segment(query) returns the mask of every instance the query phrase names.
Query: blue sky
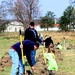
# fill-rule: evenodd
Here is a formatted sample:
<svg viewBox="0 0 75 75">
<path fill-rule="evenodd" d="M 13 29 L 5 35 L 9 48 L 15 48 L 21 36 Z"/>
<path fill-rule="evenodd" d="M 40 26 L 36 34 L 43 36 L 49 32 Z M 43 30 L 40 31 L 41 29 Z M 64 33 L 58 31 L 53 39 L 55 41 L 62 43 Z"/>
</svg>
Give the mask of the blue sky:
<svg viewBox="0 0 75 75">
<path fill-rule="evenodd" d="M 69 5 L 69 0 L 39 0 L 40 6 L 40 10 L 42 15 L 44 16 L 47 12 L 47 11 L 51 11 L 54 12 L 54 13 L 58 19 L 61 15 L 62 17 L 62 15 L 64 11 L 70 4 Z"/>
<path fill-rule="evenodd" d="M 40 5 L 40 9 L 42 16 L 46 16 L 44 15 L 48 12 L 46 11 L 50 11 L 54 12 L 54 13 L 58 19 L 61 15 L 62 16 L 63 13 L 66 8 L 70 5 L 69 2 L 71 0 L 39 0 Z M 0 2 L 2 1 L 4 0 L 0 0 Z"/>
</svg>

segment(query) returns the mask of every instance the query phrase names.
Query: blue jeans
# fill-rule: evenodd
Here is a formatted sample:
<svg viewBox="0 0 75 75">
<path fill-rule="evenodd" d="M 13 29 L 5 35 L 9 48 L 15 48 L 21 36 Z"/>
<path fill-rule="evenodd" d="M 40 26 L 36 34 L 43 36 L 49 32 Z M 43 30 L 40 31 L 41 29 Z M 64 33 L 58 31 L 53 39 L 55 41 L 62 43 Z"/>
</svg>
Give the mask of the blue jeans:
<svg viewBox="0 0 75 75">
<path fill-rule="evenodd" d="M 12 61 L 12 67 L 10 75 L 16 75 L 17 71 L 18 73 L 18 75 L 20 75 L 24 74 L 24 65 L 22 63 L 22 59 L 19 59 L 18 53 L 14 50 L 12 49 L 9 50 L 9 55 Z"/>
</svg>

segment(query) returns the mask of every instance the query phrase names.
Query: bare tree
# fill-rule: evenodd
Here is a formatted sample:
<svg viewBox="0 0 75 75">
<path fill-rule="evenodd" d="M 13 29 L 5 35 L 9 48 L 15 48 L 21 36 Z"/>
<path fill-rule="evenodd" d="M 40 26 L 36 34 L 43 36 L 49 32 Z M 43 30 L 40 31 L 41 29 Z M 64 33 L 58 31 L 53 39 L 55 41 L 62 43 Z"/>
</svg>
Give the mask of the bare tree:
<svg viewBox="0 0 75 75">
<path fill-rule="evenodd" d="M 75 6 L 75 0 L 69 0 L 70 5 Z"/>
<path fill-rule="evenodd" d="M 3 2 L 0 4 L 0 20 L 2 20 L 6 19 L 6 17 L 5 6 Z"/>
<path fill-rule="evenodd" d="M 9 6 L 9 12 L 11 12 L 11 13 L 14 17 L 15 18 L 21 22 L 23 23 L 24 27 L 26 27 L 26 23 L 28 23 L 33 20 L 37 19 L 39 15 L 39 8 L 38 10 L 39 6 L 38 7 L 39 3 L 38 5 L 39 1 L 40 0 L 12 0 L 14 1 L 10 0 L 8 4 Z"/>
<path fill-rule="evenodd" d="M 4 31 L 6 28 L 6 24 L 10 23 L 9 22 L 7 19 L 7 12 L 6 7 L 7 9 L 5 1 L 2 1 L 0 4 L 0 32 L 4 32 Z"/>
</svg>

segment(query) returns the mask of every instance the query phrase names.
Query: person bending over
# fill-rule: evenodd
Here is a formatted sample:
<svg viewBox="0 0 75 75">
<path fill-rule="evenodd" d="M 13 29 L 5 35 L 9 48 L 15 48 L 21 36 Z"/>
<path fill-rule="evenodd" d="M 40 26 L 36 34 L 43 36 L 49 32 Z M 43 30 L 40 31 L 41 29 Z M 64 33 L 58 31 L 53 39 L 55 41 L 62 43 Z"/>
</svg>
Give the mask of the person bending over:
<svg viewBox="0 0 75 75">
<path fill-rule="evenodd" d="M 24 66 L 22 62 L 22 59 L 21 48 L 23 48 L 23 55 L 26 56 L 27 59 L 30 66 L 33 72 L 35 68 L 34 69 L 35 62 L 36 64 L 35 57 L 37 48 L 38 50 L 39 44 L 40 43 L 36 42 L 35 43 L 29 40 L 25 40 L 23 41 L 22 42 L 23 45 L 20 45 L 20 42 L 18 42 L 11 46 L 9 50 L 9 55 L 12 61 L 12 67 L 10 75 L 16 75 L 16 74 L 18 70 L 18 75 L 20 75 L 24 74 Z"/>
</svg>

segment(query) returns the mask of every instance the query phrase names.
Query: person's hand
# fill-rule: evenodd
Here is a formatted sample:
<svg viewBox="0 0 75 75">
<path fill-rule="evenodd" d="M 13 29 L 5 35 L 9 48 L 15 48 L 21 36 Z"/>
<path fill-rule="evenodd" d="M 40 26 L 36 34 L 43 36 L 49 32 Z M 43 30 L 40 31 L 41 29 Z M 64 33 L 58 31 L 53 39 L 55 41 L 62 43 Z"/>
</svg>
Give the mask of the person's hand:
<svg viewBox="0 0 75 75">
<path fill-rule="evenodd" d="M 41 42 L 41 45 L 44 45 L 44 42 Z"/>
<path fill-rule="evenodd" d="M 35 68 L 33 67 L 31 67 L 31 68 L 34 73 Z"/>
<path fill-rule="evenodd" d="M 21 50 L 23 47 L 23 45 L 20 45 Z"/>
</svg>

